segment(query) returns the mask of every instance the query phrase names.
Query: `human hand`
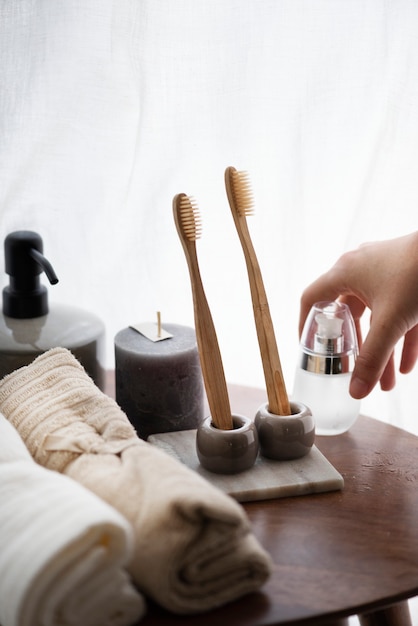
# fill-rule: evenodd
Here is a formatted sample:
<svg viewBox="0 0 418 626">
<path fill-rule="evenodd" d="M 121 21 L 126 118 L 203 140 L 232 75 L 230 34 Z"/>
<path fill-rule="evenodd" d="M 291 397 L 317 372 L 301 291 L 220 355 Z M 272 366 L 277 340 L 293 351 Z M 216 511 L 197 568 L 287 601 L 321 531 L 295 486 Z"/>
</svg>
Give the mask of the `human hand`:
<svg viewBox="0 0 418 626">
<path fill-rule="evenodd" d="M 363 398 L 369 394 L 379 380 L 382 390 L 391 390 L 395 384 L 394 348 L 397 342 L 404 336 L 402 354 L 399 369 L 401 373 L 408 373 L 414 368 L 418 355 L 418 231 L 405 236 L 389 240 L 364 244 L 357 249 L 342 255 L 332 268 L 307 287 L 303 293 L 301 300 L 299 326 L 300 334 L 311 307 L 315 302 L 327 300 L 339 300 L 347 303 L 351 310 L 356 326 L 360 349 L 350 383 L 350 394 L 355 398 Z M 370 327 L 363 343 L 360 325 L 360 320 L 366 308 L 371 311 Z"/>
</svg>

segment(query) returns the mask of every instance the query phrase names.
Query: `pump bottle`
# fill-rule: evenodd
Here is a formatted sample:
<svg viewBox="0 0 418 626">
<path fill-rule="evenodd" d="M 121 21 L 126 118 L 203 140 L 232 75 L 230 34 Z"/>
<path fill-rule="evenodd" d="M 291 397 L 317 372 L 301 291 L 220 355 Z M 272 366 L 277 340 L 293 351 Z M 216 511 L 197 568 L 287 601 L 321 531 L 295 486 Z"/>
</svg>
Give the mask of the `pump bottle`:
<svg viewBox="0 0 418 626">
<path fill-rule="evenodd" d="M 358 352 L 358 342 L 354 322 L 349 308 L 346 304 L 338 302 L 319 302 L 314 304 L 306 320 L 301 338 L 299 361 L 296 371 L 292 396 L 294 400 L 302 402 L 310 408 L 315 422 L 316 435 L 336 435 L 347 431 L 354 423 L 358 416 L 360 408 L 360 401 L 352 398 L 349 393 L 351 375 Z"/>
<path fill-rule="evenodd" d="M 104 373 L 103 366 L 105 330 L 103 322 L 94 314 L 72 306 L 56 304 L 49 306 L 47 288 L 40 283 L 40 276 L 44 271 L 51 284 L 56 284 L 58 279 L 52 266 L 43 254 L 43 243 L 41 238 L 36 232 L 23 230 L 10 233 L 4 240 L 5 270 L 9 277 L 9 285 L 2 290 L 2 314 L 0 318 L 0 378 L 13 371 L 31 362 L 40 354 L 54 347 L 63 347 L 69 349 L 80 362 L 97 385 L 103 389 L 104 383 Z"/>
</svg>

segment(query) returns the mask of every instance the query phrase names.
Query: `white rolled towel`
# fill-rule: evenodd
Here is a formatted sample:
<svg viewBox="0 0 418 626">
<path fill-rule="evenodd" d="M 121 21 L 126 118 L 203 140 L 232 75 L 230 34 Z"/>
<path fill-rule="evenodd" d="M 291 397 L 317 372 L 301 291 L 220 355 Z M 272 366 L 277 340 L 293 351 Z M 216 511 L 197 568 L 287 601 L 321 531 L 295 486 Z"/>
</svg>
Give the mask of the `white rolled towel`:
<svg viewBox="0 0 418 626">
<path fill-rule="evenodd" d="M 137 623 L 146 611 L 143 598 L 133 586 L 125 569 L 132 551 L 132 531 L 127 521 L 118 512 L 75 481 L 56 472 L 46 469 L 35 463 L 15 428 L 0 413 L 0 625 L 7 626 L 127 626 Z"/>
<path fill-rule="evenodd" d="M 0 410 L 18 431 L 34 459 L 44 467 L 65 474 L 91 490 L 114 507 L 130 521 L 134 534 L 133 558 L 128 570 L 141 591 L 169 610 L 180 614 L 197 613 L 209 610 L 258 590 L 268 580 L 272 567 L 271 559 L 254 535 L 248 519 L 241 505 L 184 465 L 152 445 L 139 439 L 128 419 L 114 400 L 102 393 L 88 376 L 80 364 L 68 350 L 56 347 L 38 357 L 29 365 L 13 372 L 0 381 Z"/>
</svg>

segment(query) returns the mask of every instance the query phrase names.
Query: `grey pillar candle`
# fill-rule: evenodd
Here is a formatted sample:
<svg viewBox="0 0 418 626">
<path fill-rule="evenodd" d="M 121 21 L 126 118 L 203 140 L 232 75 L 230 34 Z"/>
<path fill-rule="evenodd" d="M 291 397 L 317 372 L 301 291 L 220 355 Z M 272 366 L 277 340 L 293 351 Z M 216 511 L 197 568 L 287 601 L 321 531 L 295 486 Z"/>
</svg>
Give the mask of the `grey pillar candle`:
<svg viewBox="0 0 418 626">
<path fill-rule="evenodd" d="M 164 329 L 174 336 L 170 338 L 154 342 L 130 327 L 120 330 L 115 337 L 115 351 L 116 401 L 126 414 L 141 438 L 146 439 L 152 434 L 197 428 L 204 417 L 204 389 L 195 332 L 193 328 L 172 324 L 164 324 Z"/>
</svg>

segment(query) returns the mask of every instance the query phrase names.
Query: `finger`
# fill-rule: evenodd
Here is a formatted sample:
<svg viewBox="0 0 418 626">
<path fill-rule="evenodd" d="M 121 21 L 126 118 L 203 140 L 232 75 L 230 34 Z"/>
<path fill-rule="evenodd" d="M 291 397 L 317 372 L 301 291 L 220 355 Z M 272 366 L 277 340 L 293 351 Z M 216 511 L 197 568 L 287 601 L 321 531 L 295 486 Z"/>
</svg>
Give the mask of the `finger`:
<svg viewBox="0 0 418 626">
<path fill-rule="evenodd" d="M 405 374 L 409 373 L 413 369 L 418 358 L 418 325 L 409 330 L 405 336 L 400 365 L 399 369 L 401 373 Z"/>
<path fill-rule="evenodd" d="M 345 295 L 340 297 L 339 296 L 339 301 L 348 305 L 349 308 L 353 317 L 357 336 L 359 349 L 362 345 L 362 339 L 361 318 L 367 305 L 356 296 L 352 295 Z"/>
<path fill-rule="evenodd" d="M 351 294 L 346 295 L 339 296 L 339 301 L 347 304 L 350 309 L 352 315 L 355 320 L 359 320 L 362 316 L 366 307 L 365 303 L 355 295 Z"/>
<path fill-rule="evenodd" d="M 399 332 L 395 326 L 389 322 L 380 321 L 375 314 L 372 320 L 369 332 L 360 350 L 351 379 L 350 388 L 350 393 L 355 398 L 361 399 L 367 396 L 382 377 L 386 367 L 391 357 L 395 345 L 401 335 L 397 334 Z M 388 369 L 387 378 L 383 377 L 383 384 L 390 384 L 390 369 Z"/>
<path fill-rule="evenodd" d="M 396 381 L 395 369 L 394 358 L 394 353 L 393 351 L 387 363 L 382 375 L 380 379 L 380 386 L 383 391 L 388 391 L 394 388 Z"/>
</svg>

